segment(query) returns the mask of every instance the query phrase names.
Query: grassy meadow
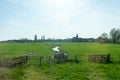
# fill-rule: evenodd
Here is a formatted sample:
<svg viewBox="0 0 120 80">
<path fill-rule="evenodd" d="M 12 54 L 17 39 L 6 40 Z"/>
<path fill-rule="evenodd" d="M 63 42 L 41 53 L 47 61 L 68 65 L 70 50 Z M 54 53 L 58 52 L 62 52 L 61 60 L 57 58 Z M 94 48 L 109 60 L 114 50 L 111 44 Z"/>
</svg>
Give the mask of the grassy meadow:
<svg viewBox="0 0 120 80">
<path fill-rule="evenodd" d="M 78 55 L 79 63 L 70 62 L 59 64 L 52 63 L 48 65 L 47 66 L 47 61 L 43 60 L 43 62 L 41 66 L 37 65 L 39 64 L 39 60 L 29 58 L 28 62 L 26 64 L 20 65 L 14 68 L 6 68 L 0 67 L 0 80 L 120 80 L 120 62 L 119 58 L 120 52 L 120 45 L 114 44 L 108 44 L 90 43 L 59 43 L 55 42 L 57 43 L 0 43 L 0 60 L 8 60 L 14 57 L 25 55 L 29 52 L 34 51 L 37 53 L 34 55 L 37 59 L 40 56 L 50 56 L 54 55 L 54 53 L 51 49 L 57 45 L 59 45 L 61 50 L 62 50 L 68 54 L 69 59 L 74 59 L 74 55 Z M 91 54 L 107 54 L 110 53 L 111 55 L 111 60 L 114 62 L 109 64 L 105 63 L 90 63 L 88 60 L 88 55 Z"/>
</svg>

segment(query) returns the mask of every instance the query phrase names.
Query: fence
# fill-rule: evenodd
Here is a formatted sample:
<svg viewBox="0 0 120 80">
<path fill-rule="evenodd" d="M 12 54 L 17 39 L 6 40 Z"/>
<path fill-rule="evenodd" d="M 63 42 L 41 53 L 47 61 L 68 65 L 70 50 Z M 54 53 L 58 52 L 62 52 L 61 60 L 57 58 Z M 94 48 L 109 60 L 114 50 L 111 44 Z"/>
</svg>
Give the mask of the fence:
<svg viewBox="0 0 120 80">
<path fill-rule="evenodd" d="M 49 65 L 55 63 L 59 64 L 62 63 L 69 62 L 73 62 L 78 63 L 78 62 L 83 60 L 83 61 L 87 61 L 86 56 L 87 57 L 88 56 L 88 61 L 91 62 L 97 62 L 104 63 L 108 63 L 112 62 L 110 59 L 110 54 L 105 55 L 72 55 L 64 58 L 61 54 L 58 58 L 53 58 L 56 56 L 52 57 L 54 56 L 40 56 L 35 55 L 33 56 L 34 55 L 30 56 L 26 55 L 28 56 L 23 56 L 12 58 L 11 60 L 7 61 L 0 61 L 0 65 L 1 67 L 5 67 L 9 68 L 16 67 L 18 65 L 24 64 L 28 62 L 28 64 L 32 64 L 30 65 L 36 64 L 40 66 L 45 65 L 43 64 Z M 84 60 L 85 58 L 86 60 Z"/>
<path fill-rule="evenodd" d="M 64 58 L 63 56 L 55 58 L 54 56 L 43 56 L 37 57 L 39 56 L 35 57 L 37 56 L 28 56 L 28 63 L 33 64 L 35 64 L 36 66 L 36 64 L 40 66 L 45 64 L 45 65 L 58 64 L 69 62 L 73 62 L 78 63 L 79 61 L 77 57 L 77 55 L 73 56 L 73 59 L 71 59 L 67 58 L 69 57 L 65 58 L 67 57 Z"/>
<path fill-rule="evenodd" d="M 14 66 L 16 66 L 27 62 L 28 60 L 28 56 L 21 56 L 19 57 L 14 58 L 11 60 L 11 64 Z"/>
<path fill-rule="evenodd" d="M 18 65 L 22 64 L 27 63 L 28 57 L 26 56 L 19 56 L 21 57 L 17 57 L 10 59 L 12 60 L 6 61 L 0 61 L 0 65 L 1 67 L 12 68 L 17 66 Z"/>
<path fill-rule="evenodd" d="M 88 55 L 88 58 L 89 62 L 97 62 L 104 63 L 104 62 L 108 63 L 112 62 L 110 59 L 110 54 L 106 55 Z"/>
</svg>

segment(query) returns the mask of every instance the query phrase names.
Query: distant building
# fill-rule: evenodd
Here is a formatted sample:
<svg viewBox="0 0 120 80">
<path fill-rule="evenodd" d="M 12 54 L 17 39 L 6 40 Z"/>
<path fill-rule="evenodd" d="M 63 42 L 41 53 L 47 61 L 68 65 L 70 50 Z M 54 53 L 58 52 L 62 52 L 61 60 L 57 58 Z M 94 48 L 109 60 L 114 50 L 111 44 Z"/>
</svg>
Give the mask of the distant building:
<svg viewBox="0 0 120 80">
<path fill-rule="evenodd" d="M 37 35 L 34 35 L 34 42 L 37 42 Z"/>
<path fill-rule="evenodd" d="M 72 40 L 70 41 L 75 42 L 94 42 L 96 40 L 93 38 L 79 38 L 78 34 L 76 34 L 76 36 L 72 38 Z"/>
<path fill-rule="evenodd" d="M 42 37 L 41 35 L 41 40 L 45 40 L 45 35 L 43 35 Z"/>
<path fill-rule="evenodd" d="M 79 41 L 78 34 L 76 34 L 76 36 L 72 38 L 73 43 L 74 42 L 78 42 Z"/>
</svg>

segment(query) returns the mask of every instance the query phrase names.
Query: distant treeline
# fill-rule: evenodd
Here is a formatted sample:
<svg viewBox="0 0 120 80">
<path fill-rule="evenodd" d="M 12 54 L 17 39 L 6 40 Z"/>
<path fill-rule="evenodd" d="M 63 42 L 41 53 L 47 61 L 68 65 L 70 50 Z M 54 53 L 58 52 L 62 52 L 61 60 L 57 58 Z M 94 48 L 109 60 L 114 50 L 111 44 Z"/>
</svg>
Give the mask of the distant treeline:
<svg viewBox="0 0 120 80">
<path fill-rule="evenodd" d="M 101 34 L 98 38 L 94 39 L 96 38 L 80 38 L 79 39 L 78 34 L 74 37 L 73 38 L 61 39 L 45 39 L 45 35 L 44 37 L 43 35 L 41 39 L 37 39 L 37 35 L 34 35 L 34 40 L 26 39 L 28 38 L 23 38 L 15 40 L 16 39 L 12 40 L 2 41 L 0 42 L 10 42 L 25 43 L 40 42 L 94 42 L 105 43 L 109 43 L 120 44 L 120 29 L 119 28 L 117 29 L 113 28 L 113 30 L 112 28 L 108 35 L 106 32 L 105 34 L 105 32 Z"/>
<path fill-rule="evenodd" d="M 77 39 L 73 38 L 68 38 L 70 39 L 50 39 L 40 40 L 42 39 L 34 40 L 26 39 L 22 39 L 14 40 L 16 39 L 12 40 L 2 41 L 0 42 L 13 42 L 22 43 L 26 43 L 39 42 L 95 42 L 96 39 L 92 38 L 75 38 Z"/>
<path fill-rule="evenodd" d="M 108 34 L 106 33 L 105 32 L 100 35 L 96 40 L 97 42 L 104 43 L 109 43 L 120 44 L 120 29 L 118 28 L 119 29 L 114 28 L 112 29 L 111 30 Z"/>
</svg>

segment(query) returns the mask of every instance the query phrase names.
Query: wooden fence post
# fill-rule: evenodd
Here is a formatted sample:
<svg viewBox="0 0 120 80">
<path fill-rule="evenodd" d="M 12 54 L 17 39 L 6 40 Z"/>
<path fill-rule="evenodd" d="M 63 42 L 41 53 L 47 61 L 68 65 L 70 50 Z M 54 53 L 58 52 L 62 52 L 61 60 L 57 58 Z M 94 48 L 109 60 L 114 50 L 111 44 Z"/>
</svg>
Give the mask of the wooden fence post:
<svg viewBox="0 0 120 80">
<path fill-rule="evenodd" d="M 40 65 L 41 67 L 42 59 L 44 57 L 40 57 L 39 67 Z"/>
<path fill-rule="evenodd" d="M 47 62 L 49 66 L 50 62 L 50 56 L 47 57 L 48 61 L 49 62 Z"/>
<path fill-rule="evenodd" d="M 25 56 L 25 62 L 26 64 L 28 60 L 28 56 Z"/>
<path fill-rule="evenodd" d="M 77 55 L 75 55 L 75 62 L 78 63 Z"/>
<path fill-rule="evenodd" d="M 110 53 L 108 53 L 107 58 L 107 63 L 108 63 L 112 62 L 110 60 Z"/>
</svg>

